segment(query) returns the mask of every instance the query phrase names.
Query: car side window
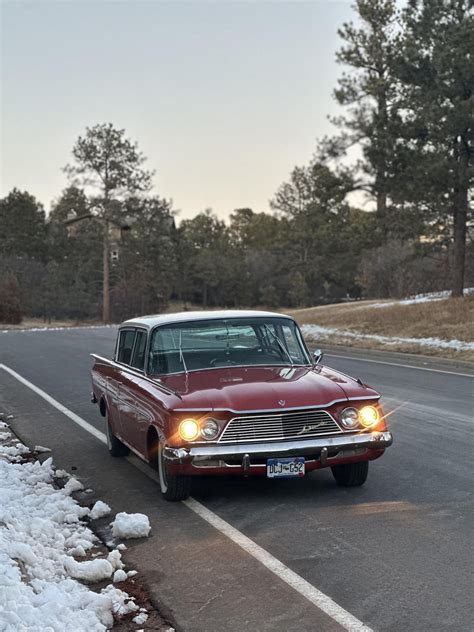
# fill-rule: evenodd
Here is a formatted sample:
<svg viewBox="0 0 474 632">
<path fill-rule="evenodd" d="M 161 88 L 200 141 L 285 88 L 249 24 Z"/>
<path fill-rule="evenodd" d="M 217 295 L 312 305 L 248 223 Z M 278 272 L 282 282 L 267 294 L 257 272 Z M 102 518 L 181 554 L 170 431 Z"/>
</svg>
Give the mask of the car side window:
<svg viewBox="0 0 474 632">
<path fill-rule="evenodd" d="M 131 366 L 140 370 L 144 370 L 145 356 L 145 351 L 147 339 L 147 334 L 143 331 L 137 331 L 133 356 L 131 363 Z"/>
<path fill-rule="evenodd" d="M 133 346 L 135 335 L 135 330 L 124 330 L 120 332 L 118 348 L 117 353 L 117 361 L 126 364 L 130 364 Z"/>
</svg>

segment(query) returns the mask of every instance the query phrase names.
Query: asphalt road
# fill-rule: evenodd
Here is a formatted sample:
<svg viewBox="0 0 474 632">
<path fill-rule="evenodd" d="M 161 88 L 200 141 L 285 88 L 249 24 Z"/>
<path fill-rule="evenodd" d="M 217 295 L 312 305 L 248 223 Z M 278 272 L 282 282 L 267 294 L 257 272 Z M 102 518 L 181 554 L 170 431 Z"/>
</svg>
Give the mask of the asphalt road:
<svg viewBox="0 0 474 632">
<path fill-rule="evenodd" d="M 471 370 L 440 361 L 423 362 L 390 354 L 361 355 L 331 350 L 323 362 L 360 378 L 381 392 L 386 409 L 394 411 L 390 419 L 395 443 L 379 461 L 371 462 L 368 483 L 360 489 L 337 488 L 328 469 L 299 480 L 272 481 L 264 479 L 204 479 L 195 486 L 194 497 L 373 630 L 458 631 L 473 630 L 472 586 L 473 486 L 472 466 L 474 414 L 473 381 Z M 155 600 L 180 630 L 202 632 L 283 630 L 331 632 L 342 627 L 181 503 L 171 504 L 160 500 L 156 484 L 131 460 L 112 459 L 97 440 L 4 371 L 0 370 L 0 409 L 14 414 L 13 428 L 26 442 L 50 446 L 57 466 L 72 470 L 116 511 L 143 511 L 151 517 L 152 538 L 131 543 L 125 558 L 139 569 Z M 91 352 L 111 356 L 116 330 L 98 328 L 57 331 L 0 333 L 0 362 L 11 368 L 102 431 L 103 423 L 97 409 L 89 403 Z M 422 370 L 399 364 L 422 364 Z M 107 537 L 107 519 L 102 526 Z"/>
</svg>

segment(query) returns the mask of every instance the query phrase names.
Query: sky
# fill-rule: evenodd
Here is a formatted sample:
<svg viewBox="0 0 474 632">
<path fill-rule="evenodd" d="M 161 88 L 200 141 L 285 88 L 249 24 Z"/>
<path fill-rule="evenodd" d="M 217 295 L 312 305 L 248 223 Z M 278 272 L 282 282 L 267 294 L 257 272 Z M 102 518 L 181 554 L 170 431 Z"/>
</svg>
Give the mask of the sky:
<svg viewBox="0 0 474 632">
<path fill-rule="evenodd" d="M 148 158 L 146 166 L 156 171 L 153 193 L 172 200 L 183 219 L 210 207 L 224 219 L 236 208 L 249 207 L 257 212 L 268 211 L 270 199 L 295 166 L 309 163 L 318 139 L 335 131 L 326 116 L 341 113 L 331 94 L 343 69 L 334 60 L 340 44 L 336 29 L 355 16 L 349 0 L 315 0 L 311 2 L 225 1 L 161 2 L 157 0 L 77 0 L 45 1 L 1 0 L 1 135 L 0 196 L 6 195 L 14 186 L 33 194 L 48 209 L 68 183 L 62 167 L 71 161 L 71 149 L 86 127 L 107 121 L 124 130 Z"/>
</svg>

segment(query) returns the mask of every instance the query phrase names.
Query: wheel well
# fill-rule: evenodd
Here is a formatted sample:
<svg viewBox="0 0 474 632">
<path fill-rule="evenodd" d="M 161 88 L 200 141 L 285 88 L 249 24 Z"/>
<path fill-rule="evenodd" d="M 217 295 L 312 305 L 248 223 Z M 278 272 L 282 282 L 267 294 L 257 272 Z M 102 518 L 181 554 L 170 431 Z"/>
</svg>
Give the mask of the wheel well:
<svg viewBox="0 0 474 632">
<path fill-rule="evenodd" d="M 148 430 L 147 437 L 147 454 L 150 465 L 155 469 L 157 469 L 158 463 L 157 457 L 158 453 L 158 448 L 159 440 L 157 430 L 151 425 Z"/>
<path fill-rule="evenodd" d="M 99 405 L 99 409 L 102 416 L 105 417 L 106 415 L 106 411 L 107 407 L 106 405 L 105 398 L 103 397 L 101 397 Z"/>
</svg>

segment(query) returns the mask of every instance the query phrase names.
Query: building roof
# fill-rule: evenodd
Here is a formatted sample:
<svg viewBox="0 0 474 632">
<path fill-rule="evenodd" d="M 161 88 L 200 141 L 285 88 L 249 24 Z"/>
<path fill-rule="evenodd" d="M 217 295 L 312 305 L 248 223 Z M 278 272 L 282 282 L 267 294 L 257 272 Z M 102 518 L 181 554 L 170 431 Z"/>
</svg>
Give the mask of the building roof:
<svg viewBox="0 0 474 632">
<path fill-rule="evenodd" d="M 288 318 L 292 318 L 284 314 L 272 312 L 251 310 L 220 310 L 218 311 L 192 311 L 169 314 L 164 314 L 150 315 L 134 318 L 123 322 L 119 327 L 132 326 L 140 326 L 149 329 L 159 325 L 208 320 L 217 320 L 237 318 L 271 317 Z"/>
</svg>

